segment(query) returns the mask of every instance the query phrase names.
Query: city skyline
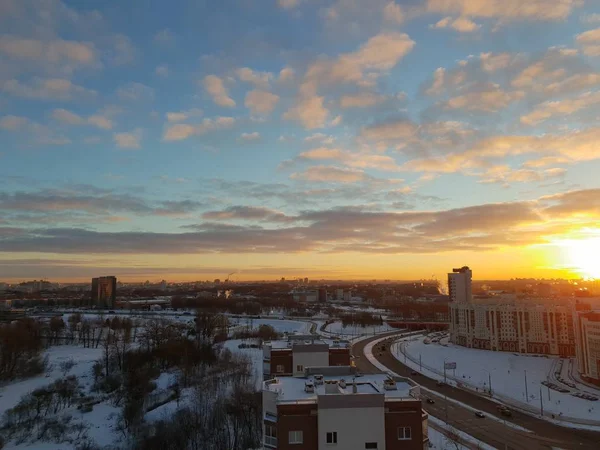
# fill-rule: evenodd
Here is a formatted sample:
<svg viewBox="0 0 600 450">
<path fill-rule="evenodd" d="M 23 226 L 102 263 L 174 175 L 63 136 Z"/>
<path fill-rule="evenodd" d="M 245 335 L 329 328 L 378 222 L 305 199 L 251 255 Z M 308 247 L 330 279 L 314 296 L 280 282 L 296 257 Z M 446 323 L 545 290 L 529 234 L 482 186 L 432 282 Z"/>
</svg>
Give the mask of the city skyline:
<svg viewBox="0 0 600 450">
<path fill-rule="evenodd" d="M 80 282 L 107 272 L 125 280 L 190 280 L 222 278 L 234 270 L 237 281 L 301 277 L 335 279 L 444 279 L 449 267 L 476 266 L 478 279 L 543 278 L 600 278 L 600 185 L 595 174 L 600 172 L 599 128 L 596 124 L 600 111 L 600 17 L 591 1 L 507 0 L 500 8 L 495 0 L 369 0 L 276 0 L 265 2 L 226 0 L 215 4 L 180 1 L 147 6 L 145 2 L 103 2 L 97 9 L 72 1 L 0 0 L 0 281 L 13 282 L 37 278 Z"/>
</svg>

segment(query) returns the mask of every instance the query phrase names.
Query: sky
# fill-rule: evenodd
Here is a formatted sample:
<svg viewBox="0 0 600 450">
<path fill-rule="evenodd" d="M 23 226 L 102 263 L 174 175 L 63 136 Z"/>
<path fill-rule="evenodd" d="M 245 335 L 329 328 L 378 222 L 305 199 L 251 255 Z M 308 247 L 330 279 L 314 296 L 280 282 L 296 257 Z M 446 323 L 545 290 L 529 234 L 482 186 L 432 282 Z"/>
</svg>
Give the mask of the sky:
<svg viewBox="0 0 600 450">
<path fill-rule="evenodd" d="M 0 281 L 13 282 L 40 277 L 55 281 L 77 281 L 111 273 L 123 280 L 198 280 L 224 278 L 233 271 L 237 280 L 307 277 L 337 279 L 441 279 L 455 266 L 470 265 L 476 278 L 600 276 L 600 41 L 600 4 L 594 0 L 233 0 L 116 1 L 0 0 Z"/>
</svg>

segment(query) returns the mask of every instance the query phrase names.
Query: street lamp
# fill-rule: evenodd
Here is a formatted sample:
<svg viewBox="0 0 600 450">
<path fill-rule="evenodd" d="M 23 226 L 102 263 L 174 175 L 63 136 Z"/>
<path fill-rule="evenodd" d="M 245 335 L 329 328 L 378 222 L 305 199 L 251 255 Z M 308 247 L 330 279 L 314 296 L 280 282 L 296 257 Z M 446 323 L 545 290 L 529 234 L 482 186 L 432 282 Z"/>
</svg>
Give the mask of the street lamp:
<svg viewBox="0 0 600 450">
<path fill-rule="evenodd" d="M 487 372 L 488 376 L 489 386 L 489 393 L 491 397 L 493 395 L 492 388 L 491 373 L 486 369 L 482 369 L 483 371 Z"/>
</svg>

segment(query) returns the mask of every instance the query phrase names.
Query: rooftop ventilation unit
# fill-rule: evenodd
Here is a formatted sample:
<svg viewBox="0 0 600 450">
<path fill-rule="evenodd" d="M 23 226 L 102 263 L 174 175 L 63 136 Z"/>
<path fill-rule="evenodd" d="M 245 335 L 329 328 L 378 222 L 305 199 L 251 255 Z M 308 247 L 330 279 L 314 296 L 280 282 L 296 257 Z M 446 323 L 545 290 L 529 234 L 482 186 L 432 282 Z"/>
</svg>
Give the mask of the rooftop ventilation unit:
<svg viewBox="0 0 600 450">
<path fill-rule="evenodd" d="M 324 384 L 324 379 L 323 375 L 315 375 L 314 378 L 314 382 L 317 386 L 318 385 Z"/>
<path fill-rule="evenodd" d="M 305 392 L 308 393 L 314 393 L 315 391 L 315 387 L 313 383 L 311 382 L 306 382 L 305 385 Z"/>
</svg>

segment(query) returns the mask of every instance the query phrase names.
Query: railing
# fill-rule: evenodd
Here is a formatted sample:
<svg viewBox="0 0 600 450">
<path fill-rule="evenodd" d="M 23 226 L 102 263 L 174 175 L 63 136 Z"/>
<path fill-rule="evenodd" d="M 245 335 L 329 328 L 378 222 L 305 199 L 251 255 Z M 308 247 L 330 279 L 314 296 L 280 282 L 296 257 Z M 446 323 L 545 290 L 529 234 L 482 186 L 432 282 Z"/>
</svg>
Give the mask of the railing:
<svg viewBox="0 0 600 450">
<path fill-rule="evenodd" d="M 277 446 L 277 437 L 265 436 L 264 439 L 265 446 L 276 448 Z"/>
</svg>

